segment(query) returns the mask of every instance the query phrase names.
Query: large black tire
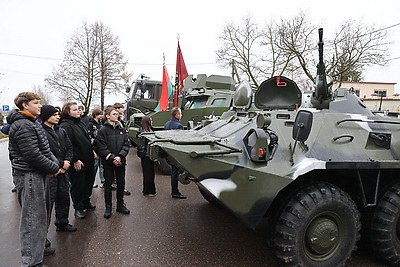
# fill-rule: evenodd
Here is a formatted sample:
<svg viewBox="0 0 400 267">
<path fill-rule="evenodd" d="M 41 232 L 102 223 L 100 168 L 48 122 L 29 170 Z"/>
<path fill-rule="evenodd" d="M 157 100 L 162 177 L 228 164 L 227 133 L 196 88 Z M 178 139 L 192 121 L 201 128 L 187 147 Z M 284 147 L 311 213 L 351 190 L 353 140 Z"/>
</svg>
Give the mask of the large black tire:
<svg viewBox="0 0 400 267">
<path fill-rule="evenodd" d="M 378 202 L 372 214 L 372 217 L 370 221 L 370 225 L 366 226 L 369 231 L 369 243 L 375 255 L 386 263 L 396 266 L 400 266 L 400 221 L 399 217 L 400 213 L 399 211 L 400 207 L 400 184 L 396 184 L 386 191 L 382 197 Z"/>
<path fill-rule="evenodd" d="M 218 201 L 217 200 L 213 195 L 211 195 L 205 191 L 205 190 L 200 187 L 198 187 L 200 192 L 204 199 L 208 201 L 209 203 L 214 204 Z"/>
<path fill-rule="evenodd" d="M 171 165 L 167 162 L 166 158 L 159 158 L 157 162 L 156 161 L 156 166 L 158 170 L 159 170 L 161 174 L 166 175 L 170 175 L 171 173 L 171 169 L 172 169 Z"/>
<path fill-rule="evenodd" d="M 345 262 L 350 258 L 352 253 L 356 248 L 356 244 L 360 236 L 359 232 L 361 228 L 360 218 L 360 214 L 354 202 L 349 195 L 336 186 L 328 183 L 320 183 L 315 185 L 309 185 L 295 194 L 287 203 L 276 220 L 274 237 L 271 241 L 272 248 L 281 265 L 288 266 L 344 266 Z"/>
</svg>

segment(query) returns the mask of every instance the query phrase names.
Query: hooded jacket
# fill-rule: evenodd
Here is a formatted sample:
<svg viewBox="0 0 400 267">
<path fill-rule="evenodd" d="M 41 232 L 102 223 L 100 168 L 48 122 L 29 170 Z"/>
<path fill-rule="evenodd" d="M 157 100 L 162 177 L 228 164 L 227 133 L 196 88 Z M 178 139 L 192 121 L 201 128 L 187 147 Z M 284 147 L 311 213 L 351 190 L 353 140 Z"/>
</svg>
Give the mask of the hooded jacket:
<svg viewBox="0 0 400 267">
<path fill-rule="evenodd" d="M 48 140 L 41 124 L 32 116 L 22 111 L 14 110 L 7 116 L 7 122 L 11 125 L 9 133 L 9 155 L 12 167 L 17 170 L 25 172 L 38 172 L 44 174 L 55 174 L 59 169 L 58 161 L 52 153 L 49 146 Z"/>
<path fill-rule="evenodd" d="M 97 153 L 101 159 L 104 168 L 112 168 L 116 166 L 113 163 L 113 161 L 116 156 L 120 157 L 123 165 L 126 165 L 126 157 L 129 151 L 129 141 L 126 132 L 125 128 L 119 123 L 115 126 L 106 121 L 103 127 L 99 130 L 96 138 L 95 147 Z"/>
<path fill-rule="evenodd" d="M 81 159 L 84 165 L 82 169 L 84 170 L 89 169 L 94 167 L 94 159 L 93 148 L 89 137 L 87 128 L 85 124 L 78 118 L 68 117 L 62 119 L 60 125 L 66 132 L 72 144 L 73 148 L 73 157 L 71 162 L 72 164 Z"/>
</svg>

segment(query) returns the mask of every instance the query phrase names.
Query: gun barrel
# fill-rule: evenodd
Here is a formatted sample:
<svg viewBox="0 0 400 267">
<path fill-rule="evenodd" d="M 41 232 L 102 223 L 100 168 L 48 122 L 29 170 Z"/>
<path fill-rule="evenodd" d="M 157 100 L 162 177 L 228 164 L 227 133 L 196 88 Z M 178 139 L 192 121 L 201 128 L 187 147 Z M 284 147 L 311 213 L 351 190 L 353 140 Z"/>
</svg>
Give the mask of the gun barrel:
<svg viewBox="0 0 400 267">
<path fill-rule="evenodd" d="M 323 62 L 323 44 L 324 46 L 323 37 L 323 28 L 319 28 L 318 33 L 319 31 L 319 40 L 318 44 L 319 50 L 319 64 L 321 67 L 324 63 Z"/>
<path fill-rule="evenodd" d="M 319 53 L 319 61 L 317 65 L 317 73 L 315 83 L 315 92 L 312 97 L 311 101 L 314 107 L 320 109 L 327 108 L 331 99 L 330 98 L 331 94 L 327 84 L 325 64 L 324 65 L 323 46 L 324 45 L 323 38 L 323 29 L 319 27 L 318 31 L 319 37 L 318 47 Z"/>
</svg>

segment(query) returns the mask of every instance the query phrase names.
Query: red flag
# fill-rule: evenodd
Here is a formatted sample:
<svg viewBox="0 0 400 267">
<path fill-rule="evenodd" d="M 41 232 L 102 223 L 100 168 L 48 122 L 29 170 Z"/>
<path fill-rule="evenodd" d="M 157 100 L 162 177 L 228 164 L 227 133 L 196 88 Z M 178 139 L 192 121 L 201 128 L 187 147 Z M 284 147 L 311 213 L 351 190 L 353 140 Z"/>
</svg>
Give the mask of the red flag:
<svg viewBox="0 0 400 267">
<path fill-rule="evenodd" d="M 177 55 L 176 66 L 175 87 L 174 97 L 174 101 L 173 105 L 175 108 L 178 104 L 178 94 L 180 93 L 184 86 L 183 84 L 183 80 L 187 77 L 188 77 L 188 73 L 186 67 L 183 57 L 180 47 L 179 40 L 178 41 Z"/>
<path fill-rule="evenodd" d="M 164 111 L 168 109 L 168 89 L 170 82 L 169 77 L 165 63 L 163 65 L 163 69 L 162 88 L 161 95 L 160 97 L 158 109 L 156 108 L 157 111 Z"/>
</svg>

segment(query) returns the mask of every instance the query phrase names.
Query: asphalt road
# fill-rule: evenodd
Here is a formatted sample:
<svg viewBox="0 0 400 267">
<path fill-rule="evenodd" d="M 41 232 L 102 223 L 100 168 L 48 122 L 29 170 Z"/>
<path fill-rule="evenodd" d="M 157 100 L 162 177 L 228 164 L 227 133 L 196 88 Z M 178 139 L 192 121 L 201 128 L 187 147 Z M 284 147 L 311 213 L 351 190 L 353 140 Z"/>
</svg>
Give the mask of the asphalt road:
<svg viewBox="0 0 400 267">
<path fill-rule="evenodd" d="M 82 220 L 74 219 L 72 209 L 70 215 L 70 222 L 78 228 L 77 232 L 72 233 L 56 232 L 54 224 L 50 227 L 48 237 L 56 249 L 56 253 L 45 258 L 44 265 L 69 267 L 86 266 L 248 266 L 278 266 L 267 245 L 265 238 L 265 224 L 254 231 L 248 228 L 222 207 L 204 201 L 195 184 L 179 185 L 182 193 L 189 197 L 185 201 L 170 198 L 170 176 L 156 175 L 157 197 L 142 197 L 142 177 L 140 163 L 133 147 L 128 157 L 126 181 L 128 190 L 132 192 L 132 196 L 125 196 L 127 206 L 131 211 L 130 215 L 117 214 L 114 207 L 111 219 L 103 218 L 104 209 L 103 188 L 93 188 L 92 202 L 97 205 L 96 210 L 87 213 L 87 217 Z M 18 237 L 18 227 L 20 210 L 15 193 L 10 193 L 13 187 L 7 149 L 8 143 L 3 141 L 0 145 L 0 253 L 0 266 L 20 266 L 20 247 Z M 366 252 L 357 250 L 346 266 L 385 266 Z"/>
</svg>

